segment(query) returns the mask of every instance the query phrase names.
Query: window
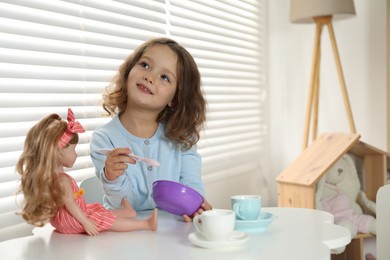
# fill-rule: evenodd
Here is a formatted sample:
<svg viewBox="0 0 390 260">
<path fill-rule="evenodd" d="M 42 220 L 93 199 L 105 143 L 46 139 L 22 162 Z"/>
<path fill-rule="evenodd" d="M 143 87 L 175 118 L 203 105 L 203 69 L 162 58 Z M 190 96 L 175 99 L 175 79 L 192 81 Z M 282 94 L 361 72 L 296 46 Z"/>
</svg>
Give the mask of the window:
<svg viewBox="0 0 390 260">
<path fill-rule="evenodd" d="M 94 129 L 111 119 L 102 117 L 101 94 L 120 64 L 138 45 L 152 37 L 168 36 L 174 39 L 186 47 L 194 57 L 199 67 L 208 105 L 208 120 L 199 145 L 199 151 L 203 158 L 204 166 L 203 178 L 206 182 L 258 168 L 258 162 L 266 133 L 264 103 L 266 97 L 264 63 L 264 3 L 260 0 L 215 1 L 201 0 L 190 1 L 178 0 L 160 0 L 150 1 L 138 0 L 126 1 L 72 0 L 64 1 L 50 0 L 3 0 L 0 4 L 0 240 L 8 233 L 16 233 L 27 228 L 21 217 L 15 216 L 22 195 L 15 196 L 19 183 L 19 176 L 14 167 L 23 148 L 25 136 L 32 125 L 49 113 L 57 113 L 66 118 L 67 107 L 71 107 L 77 118 L 86 128 L 87 132 L 81 135 L 77 151 L 79 156 L 73 168 L 66 171 L 79 181 L 94 174 L 93 165 L 89 157 L 89 140 Z"/>
</svg>

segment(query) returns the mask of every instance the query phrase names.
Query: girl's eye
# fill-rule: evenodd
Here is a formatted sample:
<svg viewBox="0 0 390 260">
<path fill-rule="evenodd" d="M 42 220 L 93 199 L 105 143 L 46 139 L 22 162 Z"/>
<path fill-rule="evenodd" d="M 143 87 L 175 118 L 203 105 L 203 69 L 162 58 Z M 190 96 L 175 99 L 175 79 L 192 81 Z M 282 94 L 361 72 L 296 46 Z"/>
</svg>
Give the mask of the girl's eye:
<svg viewBox="0 0 390 260">
<path fill-rule="evenodd" d="M 161 78 L 165 81 L 170 82 L 169 77 L 165 75 L 161 75 Z"/>
<path fill-rule="evenodd" d="M 140 62 L 140 66 L 143 68 L 149 68 L 149 65 L 145 62 Z"/>
</svg>

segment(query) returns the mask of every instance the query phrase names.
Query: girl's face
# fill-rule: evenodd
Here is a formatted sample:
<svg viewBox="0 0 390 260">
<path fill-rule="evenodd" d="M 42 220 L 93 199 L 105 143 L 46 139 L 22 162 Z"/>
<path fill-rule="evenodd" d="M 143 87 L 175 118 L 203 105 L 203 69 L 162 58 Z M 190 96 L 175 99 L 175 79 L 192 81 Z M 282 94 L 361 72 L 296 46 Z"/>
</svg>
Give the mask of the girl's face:
<svg viewBox="0 0 390 260">
<path fill-rule="evenodd" d="M 177 86 L 177 77 L 176 73 L 177 69 L 177 55 L 168 46 L 162 45 L 155 45 L 146 51 L 130 71 L 127 82 L 127 92 L 128 96 L 127 107 L 147 109 L 157 113 L 163 110 L 168 103 L 169 106 L 175 94 Z"/>
<path fill-rule="evenodd" d="M 76 160 L 77 156 L 77 154 L 75 150 L 76 144 L 69 144 L 69 146 L 61 150 L 61 155 L 60 162 L 62 166 L 69 168 L 71 168 L 74 164 Z"/>
</svg>

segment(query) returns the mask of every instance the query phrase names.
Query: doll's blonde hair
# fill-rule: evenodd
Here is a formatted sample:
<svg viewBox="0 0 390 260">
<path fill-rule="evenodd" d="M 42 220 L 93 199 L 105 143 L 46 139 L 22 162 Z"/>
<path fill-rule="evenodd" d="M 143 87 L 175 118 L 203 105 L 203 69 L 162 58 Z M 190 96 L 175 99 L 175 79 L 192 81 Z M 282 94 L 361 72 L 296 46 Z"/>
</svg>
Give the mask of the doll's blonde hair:
<svg viewBox="0 0 390 260">
<path fill-rule="evenodd" d="M 51 114 L 41 120 L 29 130 L 25 142 L 23 151 L 16 165 L 16 170 L 21 176 L 20 192 L 24 195 L 22 210 L 19 214 L 29 223 L 38 226 L 42 226 L 47 222 L 49 218 L 55 215 L 60 207 L 64 205 L 63 195 L 64 189 L 59 179 L 59 168 L 61 167 L 60 156 L 61 149 L 58 144 L 60 138 L 67 129 L 67 122 L 63 120 L 56 114 Z M 66 147 L 70 144 L 77 144 L 79 135 L 75 134 Z"/>
</svg>

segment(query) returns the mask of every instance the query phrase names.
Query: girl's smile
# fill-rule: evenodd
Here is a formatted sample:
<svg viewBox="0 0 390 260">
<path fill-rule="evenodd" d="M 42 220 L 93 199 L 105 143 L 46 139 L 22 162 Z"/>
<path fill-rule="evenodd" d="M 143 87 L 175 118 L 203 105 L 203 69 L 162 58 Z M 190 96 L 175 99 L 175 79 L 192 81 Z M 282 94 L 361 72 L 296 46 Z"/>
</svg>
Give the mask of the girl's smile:
<svg viewBox="0 0 390 260">
<path fill-rule="evenodd" d="M 148 94 L 153 95 L 152 91 L 144 84 L 140 83 L 138 83 L 137 86 L 139 90 L 143 93 L 144 93 Z"/>
</svg>

